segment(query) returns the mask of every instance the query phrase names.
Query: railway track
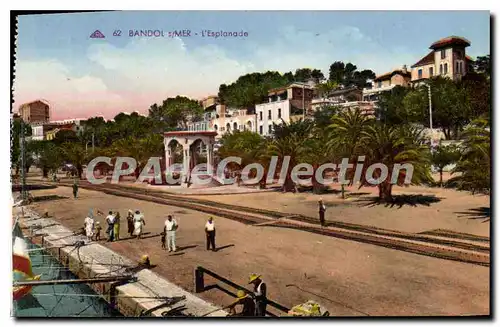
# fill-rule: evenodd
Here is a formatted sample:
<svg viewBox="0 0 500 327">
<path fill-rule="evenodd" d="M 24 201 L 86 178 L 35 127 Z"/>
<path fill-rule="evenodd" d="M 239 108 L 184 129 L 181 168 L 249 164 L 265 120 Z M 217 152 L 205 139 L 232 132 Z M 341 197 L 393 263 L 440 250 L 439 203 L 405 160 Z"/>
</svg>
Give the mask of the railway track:
<svg viewBox="0 0 500 327">
<path fill-rule="evenodd" d="M 184 196 L 174 195 L 159 191 L 114 184 L 96 185 L 81 180 L 80 187 L 113 195 L 138 199 L 165 205 L 175 206 L 199 211 L 238 221 L 245 224 L 296 229 L 309 232 L 366 243 L 402 251 L 439 258 L 486 266 L 490 265 L 490 247 L 489 238 L 443 230 L 430 231 L 416 234 L 378 228 L 373 226 L 369 226 L 340 222 L 329 222 L 327 227 L 319 227 L 317 218 L 298 214 L 294 214 L 222 203 L 201 199 L 195 199 Z M 47 184 L 71 187 L 71 182 L 47 183 Z"/>
</svg>

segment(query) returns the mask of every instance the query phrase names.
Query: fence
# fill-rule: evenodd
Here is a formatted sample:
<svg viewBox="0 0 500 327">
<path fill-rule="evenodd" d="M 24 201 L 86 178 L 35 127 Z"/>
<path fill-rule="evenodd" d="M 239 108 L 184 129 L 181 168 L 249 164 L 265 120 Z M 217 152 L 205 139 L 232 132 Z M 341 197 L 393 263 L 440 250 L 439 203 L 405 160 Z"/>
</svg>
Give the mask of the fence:
<svg viewBox="0 0 500 327">
<path fill-rule="evenodd" d="M 212 271 L 200 266 L 195 268 L 194 275 L 195 292 L 200 293 L 206 290 L 204 280 L 204 275 L 206 274 L 238 290 L 244 290 L 249 293 L 253 293 L 252 291 L 227 279 L 227 278 L 223 277 Z M 288 313 L 290 309 L 280 304 L 269 299 L 267 299 L 267 305 L 276 309 L 282 312 Z M 272 313 L 266 310 L 266 313 L 272 316 L 276 316 Z"/>
</svg>

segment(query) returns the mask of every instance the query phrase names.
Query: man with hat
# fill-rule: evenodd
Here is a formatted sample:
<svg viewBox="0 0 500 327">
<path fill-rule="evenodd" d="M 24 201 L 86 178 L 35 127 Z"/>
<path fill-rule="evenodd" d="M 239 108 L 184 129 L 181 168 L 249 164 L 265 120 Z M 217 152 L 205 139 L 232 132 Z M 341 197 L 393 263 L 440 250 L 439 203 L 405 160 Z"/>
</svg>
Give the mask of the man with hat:
<svg viewBox="0 0 500 327">
<path fill-rule="evenodd" d="M 267 299 L 266 294 L 267 296 L 267 291 L 266 284 L 262 280 L 260 275 L 255 274 L 251 274 L 249 280 L 249 284 L 254 284 L 254 293 L 256 305 L 256 316 L 265 316 L 266 311 Z"/>
<path fill-rule="evenodd" d="M 324 204 L 322 199 L 321 198 L 318 202 L 319 216 L 319 218 L 321 226 L 325 226 L 325 214 L 326 208 Z"/>
<path fill-rule="evenodd" d="M 256 309 L 255 308 L 255 304 L 252 298 L 243 290 L 238 290 L 237 293 L 237 300 L 227 307 L 230 311 L 230 315 L 233 316 L 237 316 L 248 317 L 255 316 Z M 238 314 L 236 313 L 235 306 L 237 305 L 242 305 L 242 311 Z"/>
<path fill-rule="evenodd" d="M 212 216 L 210 216 L 205 226 L 206 240 L 206 245 L 207 251 L 211 249 L 209 248 L 212 247 L 212 251 L 216 251 L 215 242 L 215 227 Z"/>
</svg>

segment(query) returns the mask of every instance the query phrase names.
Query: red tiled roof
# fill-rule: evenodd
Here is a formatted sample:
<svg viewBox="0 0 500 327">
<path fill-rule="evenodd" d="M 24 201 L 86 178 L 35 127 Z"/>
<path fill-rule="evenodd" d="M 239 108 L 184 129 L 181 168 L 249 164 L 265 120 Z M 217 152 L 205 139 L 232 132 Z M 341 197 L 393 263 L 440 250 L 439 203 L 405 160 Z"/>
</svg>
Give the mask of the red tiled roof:
<svg viewBox="0 0 500 327">
<path fill-rule="evenodd" d="M 421 66 L 429 64 L 434 63 L 434 51 L 432 51 L 429 53 L 424 57 L 418 61 L 418 62 L 411 66 L 411 68 L 418 67 L 416 66 Z"/>
<path fill-rule="evenodd" d="M 179 136 L 177 137 L 186 136 L 196 135 L 209 136 L 216 136 L 218 133 L 214 131 L 173 131 L 169 132 L 165 132 L 164 135 L 165 136 Z"/>
<path fill-rule="evenodd" d="M 475 60 L 471 57 L 467 55 L 465 56 L 466 60 L 473 61 Z"/>
<path fill-rule="evenodd" d="M 470 46 L 470 41 L 462 37 L 456 36 L 450 36 L 441 39 L 433 43 L 430 47 L 430 49 L 436 50 L 435 49 L 450 45 L 457 45 Z"/>
<path fill-rule="evenodd" d="M 405 74 L 402 69 L 397 69 L 378 76 L 373 80 L 375 81 L 387 79 L 391 78 L 393 75 L 398 74 L 405 76 L 405 75 L 411 77 L 411 72 L 407 71 Z"/>
</svg>

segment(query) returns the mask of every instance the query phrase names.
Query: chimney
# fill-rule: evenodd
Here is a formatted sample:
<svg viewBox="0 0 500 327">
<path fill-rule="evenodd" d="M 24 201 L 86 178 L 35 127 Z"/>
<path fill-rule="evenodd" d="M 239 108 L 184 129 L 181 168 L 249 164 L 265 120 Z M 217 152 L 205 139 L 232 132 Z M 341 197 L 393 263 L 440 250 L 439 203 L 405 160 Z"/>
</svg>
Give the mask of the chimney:
<svg viewBox="0 0 500 327">
<path fill-rule="evenodd" d="M 407 66 L 405 65 L 403 65 L 402 70 L 403 73 L 407 73 Z"/>
</svg>

